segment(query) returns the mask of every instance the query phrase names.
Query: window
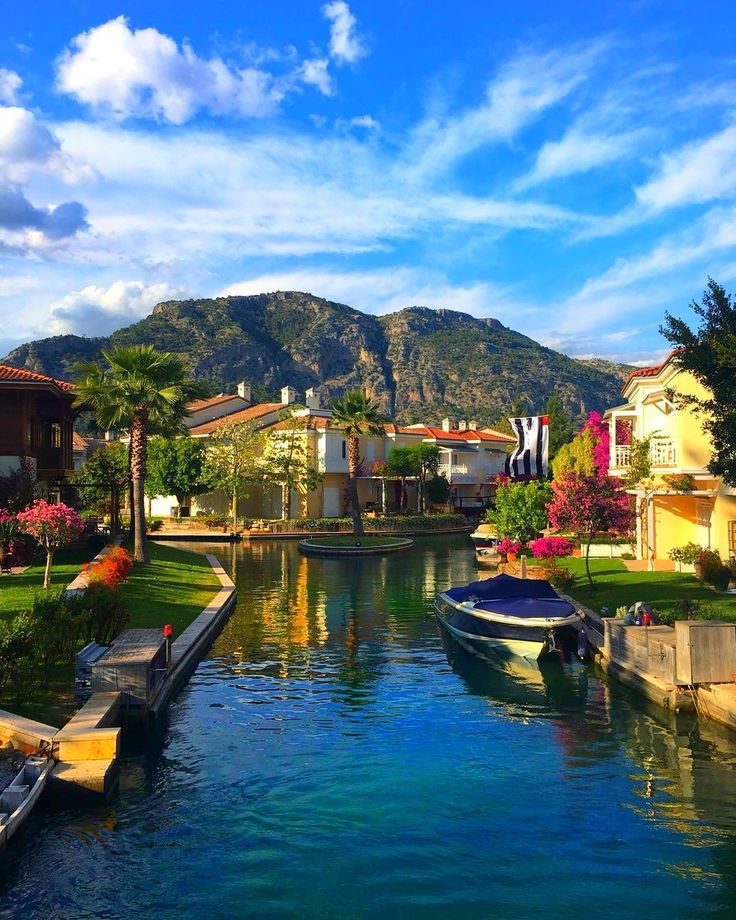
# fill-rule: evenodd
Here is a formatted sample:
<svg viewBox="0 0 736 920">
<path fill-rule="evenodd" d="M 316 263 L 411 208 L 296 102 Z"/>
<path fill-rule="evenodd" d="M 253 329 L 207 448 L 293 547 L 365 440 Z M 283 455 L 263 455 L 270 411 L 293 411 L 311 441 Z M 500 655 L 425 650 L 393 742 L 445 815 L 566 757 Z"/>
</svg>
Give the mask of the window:
<svg viewBox="0 0 736 920">
<path fill-rule="evenodd" d="M 54 422 L 50 426 L 50 446 L 53 448 L 61 448 L 61 424 Z"/>
<path fill-rule="evenodd" d="M 346 460 L 347 454 L 347 444 L 345 440 L 343 440 L 342 443 L 342 458 Z"/>
</svg>

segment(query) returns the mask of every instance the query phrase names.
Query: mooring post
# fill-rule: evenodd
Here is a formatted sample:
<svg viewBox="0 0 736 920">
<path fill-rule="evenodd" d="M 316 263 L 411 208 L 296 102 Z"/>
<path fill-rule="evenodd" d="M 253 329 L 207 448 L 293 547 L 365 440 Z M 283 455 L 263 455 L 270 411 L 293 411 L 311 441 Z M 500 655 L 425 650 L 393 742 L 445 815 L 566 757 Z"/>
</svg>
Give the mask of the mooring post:
<svg viewBox="0 0 736 920">
<path fill-rule="evenodd" d="M 167 669 L 171 669 L 171 658 L 173 627 L 168 624 L 163 627 L 163 634 L 166 641 L 166 661 Z"/>
</svg>

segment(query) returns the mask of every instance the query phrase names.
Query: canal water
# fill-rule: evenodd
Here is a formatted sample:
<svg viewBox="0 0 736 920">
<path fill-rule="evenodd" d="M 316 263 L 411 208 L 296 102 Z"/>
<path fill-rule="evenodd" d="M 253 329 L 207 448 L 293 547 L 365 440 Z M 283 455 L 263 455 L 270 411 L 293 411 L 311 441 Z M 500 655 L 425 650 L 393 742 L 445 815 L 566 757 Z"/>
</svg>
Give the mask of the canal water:
<svg viewBox="0 0 736 920">
<path fill-rule="evenodd" d="M 436 590 L 475 578 L 476 570 L 468 538 L 427 537 L 406 554 L 341 562 L 301 557 L 291 542 L 227 547 L 219 553 L 238 581 L 239 605 L 214 648 L 175 703 L 161 736 L 123 770 L 121 795 L 112 804 L 41 811 L 3 859 L 0 918 L 327 918 L 647 917 L 736 916 L 736 735 L 652 708 L 585 666 L 556 664 L 537 674 L 521 670 L 499 672 L 441 635 L 430 604 Z"/>
</svg>

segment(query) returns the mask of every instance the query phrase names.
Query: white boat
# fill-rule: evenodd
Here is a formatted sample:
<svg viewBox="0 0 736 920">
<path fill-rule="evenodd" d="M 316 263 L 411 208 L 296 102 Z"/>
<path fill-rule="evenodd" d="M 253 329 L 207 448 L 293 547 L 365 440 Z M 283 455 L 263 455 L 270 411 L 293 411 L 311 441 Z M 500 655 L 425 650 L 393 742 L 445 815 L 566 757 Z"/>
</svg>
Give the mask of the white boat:
<svg viewBox="0 0 736 920">
<path fill-rule="evenodd" d="M 495 550 L 499 540 L 495 526 L 491 524 L 482 523 L 477 525 L 476 530 L 469 535 L 474 544 L 477 552 L 481 548 Z"/>
<path fill-rule="evenodd" d="M 33 755 L 27 758 L 16 776 L 0 795 L 0 848 L 2 848 L 28 817 L 43 791 L 48 777 L 54 765 L 53 759 Z"/>
<path fill-rule="evenodd" d="M 504 574 L 464 586 L 451 588 L 437 596 L 435 603 L 435 611 L 441 623 L 457 638 L 470 645 L 502 656 L 522 658 L 535 661 L 567 639 L 574 639 L 582 626 L 582 618 L 574 606 L 559 596 L 548 582 L 535 579 L 520 579 Z"/>
</svg>

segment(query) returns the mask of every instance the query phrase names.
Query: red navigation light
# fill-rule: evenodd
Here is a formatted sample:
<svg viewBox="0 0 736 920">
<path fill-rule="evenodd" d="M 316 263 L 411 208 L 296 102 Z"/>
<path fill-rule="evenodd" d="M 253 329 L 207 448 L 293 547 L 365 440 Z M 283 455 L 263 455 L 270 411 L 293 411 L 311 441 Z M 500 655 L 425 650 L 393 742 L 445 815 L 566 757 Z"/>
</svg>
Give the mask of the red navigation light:
<svg viewBox="0 0 736 920">
<path fill-rule="evenodd" d="M 173 627 L 168 624 L 163 627 L 163 634 L 166 639 L 171 638 L 173 634 Z"/>
</svg>

